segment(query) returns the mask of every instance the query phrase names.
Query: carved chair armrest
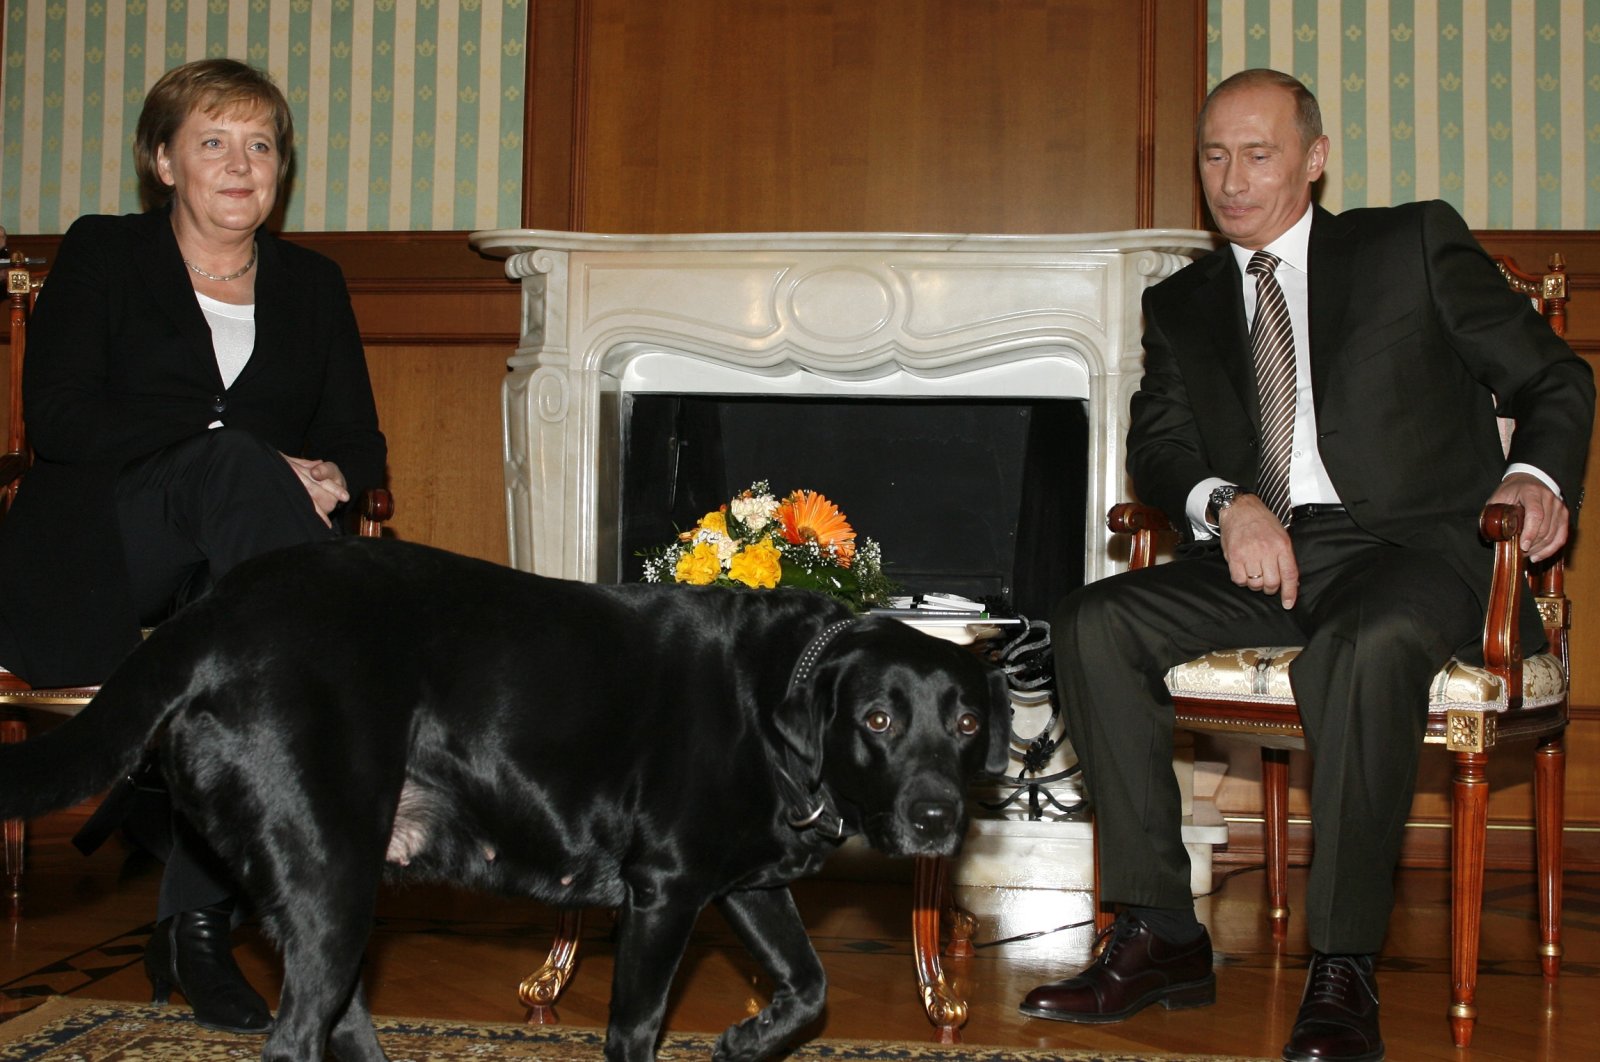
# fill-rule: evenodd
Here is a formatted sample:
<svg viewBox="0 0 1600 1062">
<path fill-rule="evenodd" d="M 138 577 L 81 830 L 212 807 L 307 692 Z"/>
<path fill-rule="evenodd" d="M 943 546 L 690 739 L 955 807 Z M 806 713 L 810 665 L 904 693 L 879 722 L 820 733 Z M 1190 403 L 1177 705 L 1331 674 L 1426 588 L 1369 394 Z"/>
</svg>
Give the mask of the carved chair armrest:
<svg viewBox="0 0 1600 1062">
<path fill-rule="evenodd" d="M 1506 682 L 1508 696 L 1520 697 L 1522 686 L 1522 657 L 1519 629 L 1521 590 L 1525 580 L 1525 560 L 1519 541 L 1523 516 L 1522 507 L 1508 504 L 1491 504 L 1484 507 L 1480 517 L 1480 534 L 1494 547 L 1494 562 L 1483 634 L 1482 651 L 1486 667 Z"/>
<path fill-rule="evenodd" d="M 1140 503 L 1126 502 L 1113 505 L 1107 516 L 1107 528 L 1115 534 L 1129 534 L 1134 536 L 1129 562 L 1130 569 L 1144 568 L 1153 563 L 1156 538 L 1158 534 L 1176 530 L 1163 511 Z"/>
<path fill-rule="evenodd" d="M 364 537 L 381 537 L 381 525 L 393 516 L 394 505 L 392 494 L 386 488 L 372 488 L 362 493 L 359 499 L 359 511 L 358 522 L 359 534 Z"/>
</svg>

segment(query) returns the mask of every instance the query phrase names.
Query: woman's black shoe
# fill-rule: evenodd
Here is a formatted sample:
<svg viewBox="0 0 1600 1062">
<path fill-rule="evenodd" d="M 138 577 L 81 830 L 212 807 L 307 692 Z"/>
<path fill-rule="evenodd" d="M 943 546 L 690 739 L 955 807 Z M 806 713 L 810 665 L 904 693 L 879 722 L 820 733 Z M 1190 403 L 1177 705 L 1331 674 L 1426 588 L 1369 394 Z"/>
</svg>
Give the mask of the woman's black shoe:
<svg viewBox="0 0 1600 1062">
<path fill-rule="evenodd" d="M 200 1026 L 220 1031 L 248 1034 L 266 1032 L 273 1021 L 265 1000 L 251 988 L 232 957 L 230 910 L 221 905 L 183 912 L 158 924 L 145 951 L 145 968 L 152 987 L 152 1002 L 165 1005 L 174 987 L 186 997 Z"/>
</svg>

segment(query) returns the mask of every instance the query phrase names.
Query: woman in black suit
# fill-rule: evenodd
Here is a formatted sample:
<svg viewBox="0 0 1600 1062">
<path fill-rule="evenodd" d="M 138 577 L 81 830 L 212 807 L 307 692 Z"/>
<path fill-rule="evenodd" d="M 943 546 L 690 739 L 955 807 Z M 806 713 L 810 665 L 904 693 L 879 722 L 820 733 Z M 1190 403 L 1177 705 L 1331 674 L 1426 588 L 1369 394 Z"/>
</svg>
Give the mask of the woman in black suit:
<svg viewBox="0 0 1600 1062">
<path fill-rule="evenodd" d="M 137 642 L 140 626 L 158 621 L 240 561 L 275 548 L 332 536 L 351 498 L 382 481 L 386 456 L 359 336 L 342 275 L 334 262 L 265 233 L 292 156 L 292 119 L 286 101 L 267 75 L 233 59 L 189 63 L 166 73 L 149 92 L 137 126 L 134 158 L 149 211 L 141 215 L 81 217 L 65 235 L 31 321 L 23 396 L 35 461 L 0 532 L 0 663 L 36 685 L 98 683 Z M 230 954 L 234 887 L 182 821 L 175 820 L 155 933 L 145 961 L 158 1002 L 176 984 L 202 1024 L 234 1031 L 264 1031 L 272 1021 L 266 1003 L 246 982 Z"/>
</svg>

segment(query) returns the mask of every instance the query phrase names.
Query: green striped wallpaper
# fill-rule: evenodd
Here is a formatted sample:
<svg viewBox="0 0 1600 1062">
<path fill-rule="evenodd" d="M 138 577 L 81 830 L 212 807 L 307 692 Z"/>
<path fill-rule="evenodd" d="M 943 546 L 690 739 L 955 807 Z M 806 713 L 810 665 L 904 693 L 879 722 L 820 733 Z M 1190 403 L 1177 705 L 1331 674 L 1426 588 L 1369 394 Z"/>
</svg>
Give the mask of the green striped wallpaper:
<svg viewBox="0 0 1600 1062">
<path fill-rule="evenodd" d="M 1475 229 L 1582 229 L 1600 227 L 1600 0 L 1208 0 L 1209 84 L 1246 67 L 1269 66 L 1297 75 L 1318 97 L 1332 147 L 1321 202 L 1332 210 L 1437 198 L 1452 202 Z"/>
<path fill-rule="evenodd" d="M 528 0 L 5 0 L 0 169 L 0 223 L 16 232 L 60 232 L 83 212 L 121 213 L 139 210 L 130 139 L 145 91 L 161 72 L 186 60 L 231 55 L 272 72 L 295 113 L 297 163 L 284 226 L 292 231 L 451 230 L 519 225 Z"/>
<path fill-rule="evenodd" d="M 519 225 L 524 73 L 529 0 L 4 0 L 5 53 L 0 75 L 0 223 L 19 231 L 59 232 L 80 213 L 137 210 L 128 142 L 144 91 L 158 73 L 179 62 L 208 55 L 233 55 L 267 68 L 279 80 L 295 112 L 300 149 L 285 227 L 291 230 L 425 230 L 503 227 Z M 1320 96 L 1333 150 L 1322 201 L 1332 209 L 1439 197 L 1454 203 L 1476 228 L 1600 228 L 1600 0 L 1207 0 L 1209 73 L 1211 83 L 1244 66 L 1271 65 L 1300 76 Z"/>
</svg>

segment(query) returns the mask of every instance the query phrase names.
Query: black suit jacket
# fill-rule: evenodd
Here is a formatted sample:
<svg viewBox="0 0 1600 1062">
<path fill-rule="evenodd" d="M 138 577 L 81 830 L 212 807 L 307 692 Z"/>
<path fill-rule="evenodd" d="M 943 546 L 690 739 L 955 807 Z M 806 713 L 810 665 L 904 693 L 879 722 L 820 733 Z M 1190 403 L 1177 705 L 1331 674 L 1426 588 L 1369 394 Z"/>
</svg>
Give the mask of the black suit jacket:
<svg viewBox="0 0 1600 1062">
<path fill-rule="evenodd" d="M 1594 405 L 1593 374 L 1522 297 L 1512 292 L 1454 209 L 1441 201 L 1333 214 L 1315 207 L 1309 246 L 1310 356 L 1320 455 L 1344 505 L 1357 525 L 1390 542 L 1442 551 L 1486 603 L 1491 557 L 1477 530 L 1479 512 L 1512 461 L 1534 465 L 1553 477 L 1575 516 L 1579 506 Z M 1254 488 L 1258 475 L 1259 413 L 1238 268 L 1230 247 L 1224 246 L 1145 293 L 1145 377 L 1132 400 L 1127 465 L 1137 494 L 1187 529 L 1186 498 L 1196 483 L 1212 475 Z M 1502 451 L 1495 412 L 1517 420 L 1509 459 Z"/>
<path fill-rule="evenodd" d="M 252 432 L 283 453 L 336 461 L 353 496 L 382 482 L 386 455 L 356 322 L 341 271 L 331 260 L 261 232 L 257 233 L 256 338 L 252 356 L 232 387 L 223 388 L 208 324 L 199 307 L 165 210 L 142 215 L 88 216 L 76 221 L 63 239 L 30 321 L 24 384 L 25 413 L 35 460 L 0 531 L 0 615 L 17 659 L 0 661 L 33 683 L 45 685 L 101 681 L 138 637 L 112 492 L 119 472 L 128 462 L 208 429 L 213 420 Z"/>
</svg>

